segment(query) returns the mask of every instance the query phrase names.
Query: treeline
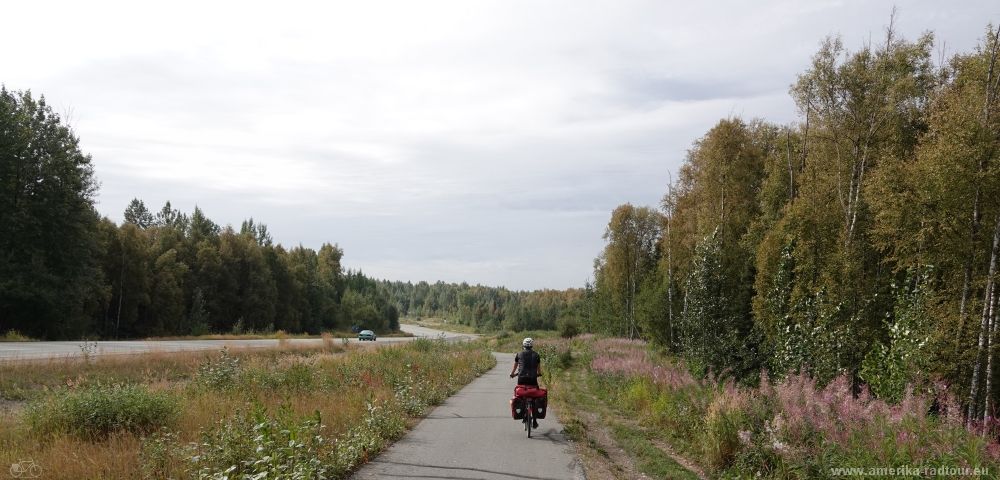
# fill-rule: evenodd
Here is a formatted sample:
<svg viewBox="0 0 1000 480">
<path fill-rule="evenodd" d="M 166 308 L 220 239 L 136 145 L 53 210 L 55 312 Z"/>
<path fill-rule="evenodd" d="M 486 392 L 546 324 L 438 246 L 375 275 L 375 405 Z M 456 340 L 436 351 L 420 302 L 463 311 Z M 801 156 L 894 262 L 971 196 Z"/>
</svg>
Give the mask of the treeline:
<svg viewBox="0 0 1000 480">
<path fill-rule="evenodd" d="M 387 292 L 390 299 L 403 315 L 414 317 L 436 317 L 445 318 L 486 332 L 503 330 L 514 331 L 541 329 L 553 330 L 559 328 L 571 333 L 578 328 L 578 320 L 584 313 L 584 293 L 583 289 L 523 291 L 512 291 L 505 288 L 438 282 L 432 284 L 422 281 L 417 283 L 393 281 L 384 281 L 380 284 Z"/>
<path fill-rule="evenodd" d="M 312 333 L 355 326 L 383 331 L 398 329 L 398 312 L 374 281 L 359 272 L 344 271 L 341 262 L 344 252 L 335 245 L 325 244 L 317 251 L 300 246 L 288 249 L 274 243 L 265 225 L 247 219 L 238 231 L 214 223 L 198 207 L 189 215 L 172 208 L 169 202 L 154 215 L 138 198 L 127 207 L 122 225 L 99 216 L 92 203 L 97 188 L 90 157 L 80 152 L 78 140 L 44 101 L 32 98 L 30 92 L 12 92 L 0 88 L 0 332 L 14 330 L 34 338 L 54 339 L 90 337 L 115 338 L 281 330 L 291 333 Z"/>
<path fill-rule="evenodd" d="M 890 28 L 883 40 L 848 53 L 837 38 L 826 40 L 790 90 L 802 117 L 792 126 L 729 118 L 721 121 L 693 144 L 676 181 L 669 184 L 660 209 L 622 205 L 614 211 L 605 235 L 608 244 L 596 263 L 588 329 L 651 339 L 687 357 L 694 366 L 750 379 L 763 369 L 776 375 L 804 371 L 824 381 L 844 372 L 885 398 L 900 399 L 909 384 L 920 388 L 941 381 L 965 402 L 970 420 L 993 416 L 998 395 L 998 262 L 1000 255 L 1000 85 L 997 30 L 990 26 L 981 45 L 975 51 L 957 54 L 941 66 L 932 62 L 933 39 L 930 33 L 913 42 L 897 37 Z"/>
<path fill-rule="evenodd" d="M 266 226 L 251 219 L 243 222 L 239 231 L 214 224 L 197 206 L 190 216 L 172 209 L 169 202 L 155 215 L 148 211 L 142 201 L 135 199 L 126 210 L 123 223 L 120 227 L 104 218 L 99 226 L 99 242 L 104 253 L 101 263 L 109 300 L 93 331 L 107 337 L 192 334 L 215 332 L 282 331 L 314 334 L 327 330 L 346 330 L 353 326 L 381 331 L 398 329 L 398 313 L 385 296 L 380 295 L 375 281 L 358 272 L 344 271 L 341 262 L 344 253 L 337 245 L 325 244 L 317 251 L 300 246 L 288 249 L 274 244 Z"/>
</svg>

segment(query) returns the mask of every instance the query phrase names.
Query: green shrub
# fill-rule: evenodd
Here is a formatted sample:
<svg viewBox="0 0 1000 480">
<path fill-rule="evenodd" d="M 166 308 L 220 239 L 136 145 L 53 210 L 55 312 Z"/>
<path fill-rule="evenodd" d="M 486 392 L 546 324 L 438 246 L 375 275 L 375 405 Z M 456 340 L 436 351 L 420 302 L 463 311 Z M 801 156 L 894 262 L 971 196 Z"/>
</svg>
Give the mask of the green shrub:
<svg viewBox="0 0 1000 480">
<path fill-rule="evenodd" d="M 705 429 L 702 438 L 705 463 L 717 471 L 722 470 L 732 464 L 741 448 L 741 429 L 746 423 L 743 410 L 746 400 L 739 392 L 725 390 L 716 395 L 709 407 L 705 420 Z"/>
<path fill-rule="evenodd" d="M 393 386 L 395 400 L 408 415 L 416 416 L 422 413 L 424 409 L 428 404 L 420 395 L 420 390 L 413 379 L 407 378 L 402 381 L 396 382 Z"/>
<path fill-rule="evenodd" d="M 378 453 L 388 442 L 397 439 L 405 430 L 405 420 L 399 411 L 378 403 L 369 403 L 362 422 L 337 440 L 336 445 L 336 457 L 338 466 L 344 470 L 350 470 L 362 463 L 369 457 Z"/>
<path fill-rule="evenodd" d="M 635 413 L 645 413 L 656 398 L 656 388 L 649 380 L 642 378 L 638 378 L 629 382 L 629 384 L 622 394 L 622 399 L 623 406 Z"/>
<path fill-rule="evenodd" d="M 175 460 L 186 457 L 184 449 L 179 442 L 177 433 L 162 429 L 143 439 L 139 454 L 140 466 L 143 478 L 151 479 L 172 478 L 177 478 L 183 473 L 183 469 L 178 469 Z"/>
<path fill-rule="evenodd" d="M 572 347 L 568 346 L 564 349 L 560 350 L 548 360 L 548 365 L 549 367 L 562 370 L 570 368 L 573 364 Z"/>
<path fill-rule="evenodd" d="M 65 390 L 29 405 L 26 412 L 26 419 L 32 430 L 38 434 L 69 433 L 90 439 L 100 439 L 116 432 L 148 433 L 172 424 L 176 420 L 179 409 L 178 401 L 169 393 L 149 391 L 144 385 L 94 385 L 81 390 Z"/>
<path fill-rule="evenodd" d="M 567 318 L 560 321 L 559 328 L 559 333 L 562 338 L 571 338 L 576 336 L 580 333 L 580 329 L 575 319 L 571 318 Z"/>
<path fill-rule="evenodd" d="M 743 423 L 740 427 L 738 434 L 740 442 L 740 448 L 727 471 L 743 473 L 754 472 L 756 476 L 783 478 L 785 464 L 781 457 L 781 452 L 775 448 L 784 448 L 781 443 L 775 443 L 773 428 L 773 423 L 777 401 L 759 390 L 750 394 L 742 408 Z M 862 464 L 877 464 L 877 462 L 861 463 Z"/>
<path fill-rule="evenodd" d="M 234 386 L 241 371 L 241 366 L 240 359 L 230 354 L 227 348 L 223 348 L 219 358 L 206 361 L 199 368 L 195 378 L 195 382 L 200 385 L 218 389 L 226 389 Z"/>
<path fill-rule="evenodd" d="M 693 435 L 703 429 L 703 415 L 695 407 L 690 396 L 697 394 L 692 391 L 672 391 L 666 390 L 660 392 L 655 401 L 650 406 L 653 421 L 658 425 L 664 427 L 663 431 L 668 432 L 677 439 L 689 443 Z"/>
<path fill-rule="evenodd" d="M 416 350 L 424 353 L 433 351 L 437 349 L 439 342 L 437 341 L 425 338 L 419 338 L 410 342 L 410 346 Z"/>
<path fill-rule="evenodd" d="M 307 391 L 312 389 L 316 383 L 315 369 L 312 365 L 302 362 L 295 362 L 280 374 L 280 386 L 286 389 L 294 391 Z"/>
<path fill-rule="evenodd" d="M 16 330 L 11 329 L 6 332 L 1 338 L 0 336 L 0 341 L 15 342 L 21 342 L 32 341 L 34 340 L 22 334 Z"/>
<path fill-rule="evenodd" d="M 191 460 L 192 476 L 204 479 L 313 478 L 328 478 L 337 473 L 330 456 L 333 452 L 331 442 L 322 434 L 323 426 L 318 412 L 314 417 L 297 420 L 288 408 L 282 408 L 274 418 L 268 415 L 263 408 L 258 407 L 248 414 L 239 412 L 234 418 L 220 421 L 215 431 L 204 432 L 202 442 L 189 445 L 187 455 Z"/>
<path fill-rule="evenodd" d="M 875 395 L 892 403 L 897 403 L 902 400 L 906 392 L 907 387 L 920 382 L 922 372 L 926 372 L 932 360 L 926 346 L 933 335 L 932 327 L 929 321 L 932 317 L 927 310 L 924 285 L 919 282 L 916 289 L 901 288 L 898 293 L 892 321 L 886 320 L 886 329 L 889 333 L 888 342 L 875 345 L 864 358 L 860 374 Z"/>
</svg>

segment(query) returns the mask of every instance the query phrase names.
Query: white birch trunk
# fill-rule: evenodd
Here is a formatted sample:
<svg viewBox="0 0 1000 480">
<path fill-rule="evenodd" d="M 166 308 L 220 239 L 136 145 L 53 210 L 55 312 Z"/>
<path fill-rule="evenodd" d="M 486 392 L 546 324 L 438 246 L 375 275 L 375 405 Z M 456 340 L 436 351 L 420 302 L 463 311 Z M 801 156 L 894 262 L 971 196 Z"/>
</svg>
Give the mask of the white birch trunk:
<svg viewBox="0 0 1000 480">
<path fill-rule="evenodd" d="M 991 312 L 991 305 L 993 301 L 998 254 L 1000 254 L 1000 213 L 996 220 L 991 253 L 990 263 L 988 272 L 986 290 L 983 303 L 983 311 L 980 328 L 978 347 L 972 376 L 966 422 L 967 426 L 972 420 L 981 418 L 981 411 L 976 408 L 979 390 L 980 374 L 983 354 L 987 346 L 989 332 Z"/>
<path fill-rule="evenodd" d="M 995 349 L 997 327 L 996 320 L 996 302 L 998 291 L 994 282 L 993 289 L 993 294 L 990 298 L 988 312 L 990 328 L 990 333 L 987 342 L 987 354 L 986 383 L 984 391 L 985 398 L 983 412 L 984 418 L 988 417 L 992 417 L 992 393 L 993 363 L 995 355 Z M 983 433 L 985 436 L 985 429 Z"/>
</svg>

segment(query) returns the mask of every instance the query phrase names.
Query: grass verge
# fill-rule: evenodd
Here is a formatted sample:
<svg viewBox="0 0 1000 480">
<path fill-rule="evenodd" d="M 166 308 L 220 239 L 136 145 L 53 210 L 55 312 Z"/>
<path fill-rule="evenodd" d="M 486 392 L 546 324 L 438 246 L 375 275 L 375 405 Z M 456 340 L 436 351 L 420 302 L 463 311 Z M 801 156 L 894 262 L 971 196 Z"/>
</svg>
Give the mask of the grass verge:
<svg viewBox="0 0 1000 480">
<path fill-rule="evenodd" d="M 144 385 L 97 385 L 77 390 L 61 390 L 28 406 L 24 414 L 24 419 L 34 433 L 42 435 L 72 434 L 84 439 L 102 439 L 116 433 L 146 434 L 173 424 L 178 414 L 178 399 L 170 393 L 151 391 Z"/>
<path fill-rule="evenodd" d="M 794 375 L 778 380 L 762 378 L 758 387 L 742 387 L 720 378 L 694 376 L 680 360 L 662 355 L 641 341 L 580 336 L 571 340 L 549 339 L 540 343 L 550 351 L 548 365 L 567 365 L 554 369 L 555 401 L 560 413 L 571 412 L 567 426 L 584 450 L 589 449 L 615 466 L 599 473 L 596 478 L 627 478 L 639 472 L 658 478 L 683 476 L 677 465 L 693 474 L 717 478 L 826 478 L 838 475 L 838 469 L 930 469 L 970 476 L 995 476 L 1000 470 L 1000 446 L 994 438 L 964 429 L 958 405 L 947 396 L 932 397 L 910 394 L 897 404 L 889 404 L 864 392 L 856 394 L 845 377 L 822 386 L 806 376 Z"/>
<path fill-rule="evenodd" d="M 496 362 L 482 343 L 451 343 L 433 340 L 422 340 L 375 349 L 345 347 L 336 344 L 310 348 L 164 354 L 95 359 L 91 362 L 50 362 L 34 365 L 15 364 L 3 369 L 5 385 L 19 385 L 28 407 L 0 410 L 0 466 L 28 461 L 41 468 L 45 478 L 343 478 L 397 438 L 431 406 L 436 405 L 477 376 L 493 367 Z"/>
<path fill-rule="evenodd" d="M 687 479 L 697 480 L 699 476 L 695 473 L 685 468 L 654 445 L 653 436 L 648 432 L 635 427 L 631 427 L 624 424 L 612 424 L 611 429 L 615 440 L 628 455 L 632 457 L 641 472 L 653 478 L 665 478 L 682 480 Z"/>
<path fill-rule="evenodd" d="M 557 332 L 521 332 L 498 340 L 504 346 L 519 346 L 521 337 L 530 336 L 536 339 L 536 349 L 542 356 L 553 401 L 568 434 L 574 441 L 585 468 L 588 479 L 636 478 L 644 475 L 650 478 L 701 478 L 701 471 L 690 461 L 678 462 L 679 456 L 664 448 L 660 448 L 659 432 L 645 422 L 639 422 L 634 414 L 620 409 L 618 404 L 603 393 L 589 368 L 595 353 L 593 336 L 582 336 L 571 339 L 560 338 Z"/>
<path fill-rule="evenodd" d="M 170 385 L 190 379 L 200 366 L 222 354 L 218 351 L 198 350 L 179 352 L 157 352 L 121 355 L 103 355 L 0 362 L 0 400 L 17 401 L 31 400 L 60 388 L 75 389 L 96 385 L 121 384 Z M 350 347 L 337 340 L 324 338 L 322 345 L 299 345 L 291 343 L 272 349 L 235 348 L 226 350 L 226 354 L 237 358 L 276 359 L 280 357 L 298 356 L 335 355 L 347 351 Z"/>
</svg>

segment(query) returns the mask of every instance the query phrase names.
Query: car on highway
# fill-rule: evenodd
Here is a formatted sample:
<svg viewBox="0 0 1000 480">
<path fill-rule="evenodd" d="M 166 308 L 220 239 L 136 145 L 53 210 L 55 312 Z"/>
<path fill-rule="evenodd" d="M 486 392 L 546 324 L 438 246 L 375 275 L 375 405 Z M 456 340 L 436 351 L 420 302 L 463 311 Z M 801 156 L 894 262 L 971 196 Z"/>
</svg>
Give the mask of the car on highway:
<svg viewBox="0 0 1000 480">
<path fill-rule="evenodd" d="M 371 330 L 363 330 L 359 332 L 358 339 L 360 341 L 366 341 L 364 340 L 372 341 L 376 341 L 376 337 L 375 333 Z"/>
</svg>

